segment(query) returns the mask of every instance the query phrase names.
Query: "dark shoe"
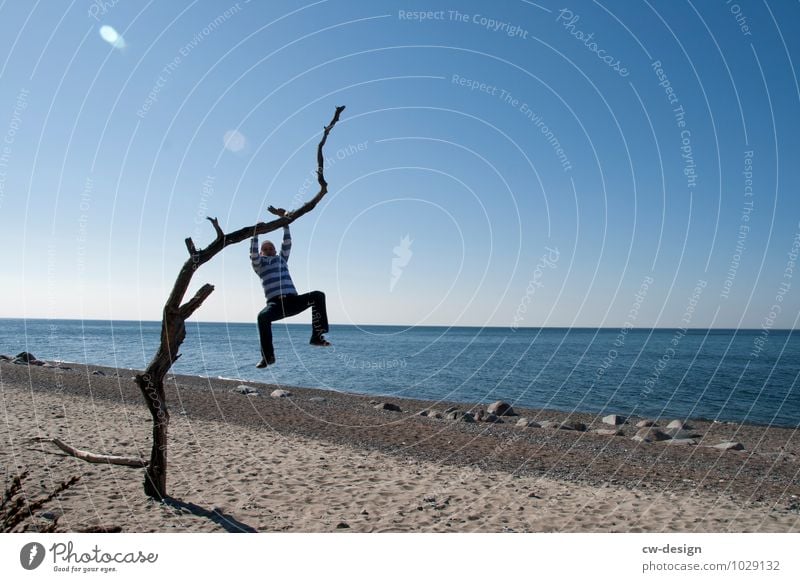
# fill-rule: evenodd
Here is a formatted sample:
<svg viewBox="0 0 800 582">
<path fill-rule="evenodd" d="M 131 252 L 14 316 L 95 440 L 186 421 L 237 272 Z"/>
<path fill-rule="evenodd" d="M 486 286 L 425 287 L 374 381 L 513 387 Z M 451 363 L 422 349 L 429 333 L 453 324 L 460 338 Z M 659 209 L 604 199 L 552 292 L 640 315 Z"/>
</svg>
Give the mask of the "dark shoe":
<svg viewBox="0 0 800 582">
<path fill-rule="evenodd" d="M 322 347 L 326 347 L 332 344 L 326 340 L 323 336 L 319 335 L 319 336 L 316 335 L 311 337 L 310 341 L 310 345 Z"/>
<path fill-rule="evenodd" d="M 274 356 L 272 356 L 267 358 L 263 358 L 256 364 L 256 368 L 264 368 L 268 366 L 269 365 L 271 365 L 275 364 L 276 360 Z"/>
</svg>

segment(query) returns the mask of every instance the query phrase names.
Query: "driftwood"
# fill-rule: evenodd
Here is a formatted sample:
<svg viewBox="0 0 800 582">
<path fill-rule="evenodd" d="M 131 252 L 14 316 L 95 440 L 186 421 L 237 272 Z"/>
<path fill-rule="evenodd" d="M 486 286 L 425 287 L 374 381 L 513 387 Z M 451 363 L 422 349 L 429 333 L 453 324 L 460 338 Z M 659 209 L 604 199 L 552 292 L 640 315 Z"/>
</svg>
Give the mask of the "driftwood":
<svg viewBox="0 0 800 582">
<path fill-rule="evenodd" d="M 184 240 L 190 256 L 180 270 L 163 310 L 160 346 L 145 371 L 136 375 L 135 380 L 143 395 L 153 419 L 153 441 L 150 461 L 147 465 L 144 486 L 146 495 L 161 500 L 167 496 L 166 476 L 167 472 L 167 430 L 169 422 L 169 415 L 165 399 L 164 378 L 171 367 L 180 356 L 179 349 L 186 335 L 185 322 L 214 290 L 212 285 L 204 283 L 191 299 L 182 304 L 194 272 L 200 267 L 229 245 L 243 241 L 255 235 L 271 232 L 289 224 L 314 209 L 327 192 L 328 185 L 324 177 L 324 165 L 323 148 L 330 132 L 338 121 L 345 106 L 338 106 L 329 124 L 324 127 L 323 134 L 317 148 L 317 177 L 320 188 L 317 194 L 299 208 L 267 223 L 260 222 L 227 234 L 222 231 L 217 218 L 208 217 L 216 233 L 216 238 L 207 247 L 198 250 L 190 237 Z"/>
<path fill-rule="evenodd" d="M 130 457 L 111 455 L 101 455 L 78 449 L 67 444 L 56 437 L 51 439 L 44 439 L 53 443 L 60 449 L 66 453 L 77 458 L 90 463 L 107 464 L 119 465 L 142 468 L 147 466 L 148 462 L 138 457 Z"/>
</svg>

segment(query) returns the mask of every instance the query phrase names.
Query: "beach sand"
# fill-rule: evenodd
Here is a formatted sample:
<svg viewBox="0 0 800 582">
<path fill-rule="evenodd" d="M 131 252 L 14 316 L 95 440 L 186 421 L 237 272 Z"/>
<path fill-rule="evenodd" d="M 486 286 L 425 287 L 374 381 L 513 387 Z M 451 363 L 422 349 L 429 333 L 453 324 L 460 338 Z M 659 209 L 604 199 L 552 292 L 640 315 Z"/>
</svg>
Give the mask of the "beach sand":
<svg viewBox="0 0 800 582">
<path fill-rule="evenodd" d="M 520 415 L 536 420 L 578 420 L 588 425 L 588 432 L 516 427 L 517 416 L 500 424 L 463 422 L 417 416 L 418 411 L 432 407 L 443 412 L 450 404 L 179 376 L 172 379 L 167 392 L 171 412 L 168 484 L 171 503 L 158 503 L 143 496 L 143 469 L 85 463 L 61 452 L 53 444 L 33 439 L 58 437 L 75 447 L 106 454 L 149 456 L 152 421 L 129 371 L 67 363 L 68 370 L 1 362 L 0 367 L 0 453 L 6 482 L 26 468 L 25 493 L 31 497 L 46 493 L 71 476 L 80 476 L 78 483 L 47 504 L 26 523 L 36 526 L 58 517 L 57 531 L 78 531 L 97 527 L 120 528 L 125 532 L 207 532 L 222 531 L 307 532 L 800 532 L 800 435 L 791 429 L 698 421 L 690 423 L 703 437 L 696 446 L 635 442 L 633 422 L 620 427 L 626 436 L 606 436 L 590 432 L 596 428 L 611 428 L 594 415 L 518 409 Z M 744 451 L 723 451 L 705 446 L 729 440 L 742 442 Z M 230 391 L 242 383 L 256 388 L 261 394 L 248 396 Z M 393 402 L 402 412 L 375 409 L 375 402 Z M 289 398 L 270 398 L 275 387 L 292 391 Z"/>
</svg>

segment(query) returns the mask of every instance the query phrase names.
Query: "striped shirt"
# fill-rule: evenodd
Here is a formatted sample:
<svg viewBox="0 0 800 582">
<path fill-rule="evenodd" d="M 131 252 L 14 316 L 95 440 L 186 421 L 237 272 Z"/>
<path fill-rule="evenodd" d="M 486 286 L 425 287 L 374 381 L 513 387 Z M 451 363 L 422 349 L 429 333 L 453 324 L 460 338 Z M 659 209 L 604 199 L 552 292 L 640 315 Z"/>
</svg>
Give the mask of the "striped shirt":
<svg viewBox="0 0 800 582">
<path fill-rule="evenodd" d="M 258 236 L 254 236 L 251 241 L 250 256 L 253 268 L 261 280 L 265 295 L 268 301 L 273 298 L 283 295 L 296 295 L 297 293 L 290 276 L 287 263 L 291 247 L 291 236 L 288 226 L 285 226 L 283 240 L 280 253 L 271 257 L 260 255 L 259 250 Z"/>
</svg>

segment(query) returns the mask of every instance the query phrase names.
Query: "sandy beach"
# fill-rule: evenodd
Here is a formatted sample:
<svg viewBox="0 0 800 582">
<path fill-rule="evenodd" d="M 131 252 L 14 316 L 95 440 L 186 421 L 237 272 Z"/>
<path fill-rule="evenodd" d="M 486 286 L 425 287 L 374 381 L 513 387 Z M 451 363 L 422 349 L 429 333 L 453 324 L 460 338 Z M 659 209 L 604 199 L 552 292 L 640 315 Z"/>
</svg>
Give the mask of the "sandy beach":
<svg viewBox="0 0 800 582">
<path fill-rule="evenodd" d="M 80 531 L 92 528 L 120 528 L 125 532 L 212 532 L 217 531 L 312 532 L 800 532 L 800 435 L 792 429 L 689 420 L 694 441 L 637 442 L 636 417 L 615 428 L 623 433 L 616 436 L 593 431 L 615 429 L 595 415 L 536 410 L 514 410 L 518 416 L 502 417 L 502 423 L 468 422 L 419 415 L 420 410 L 478 410 L 475 405 L 364 396 L 302 388 L 180 376 L 172 378 L 167 392 L 171 415 L 168 484 L 172 502 L 159 504 L 143 496 L 143 469 L 85 463 L 63 453 L 50 443 L 34 439 L 57 437 L 74 446 L 98 453 L 149 457 L 151 420 L 129 371 L 76 364 L 48 367 L 0 362 L 1 460 L 5 482 L 26 468 L 30 474 L 23 484 L 29 497 L 45 494 L 70 476 L 80 476 L 78 483 L 50 502 L 26 522 L 30 528 L 57 517 L 57 531 Z M 584 423 L 586 430 L 522 427 L 516 425 L 522 416 L 540 424 L 547 421 Z M 710 446 L 731 440 L 742 444 L 744 450 L 721 450 Z M 258 392 L 247 396 L 235 391 L 242 383 Z M 274 389 L 288 390 L 292 396 L 278 398 L 270 396 Z M 384 402 L 397 405 L 401 411 L 381 409 Z M 662 428 L 672 419 L 656 419 Z"/>
</svg>

